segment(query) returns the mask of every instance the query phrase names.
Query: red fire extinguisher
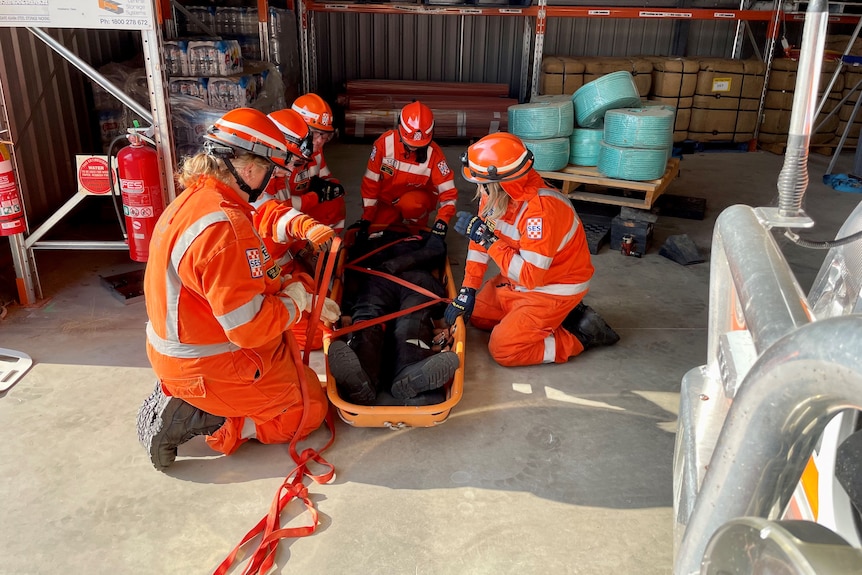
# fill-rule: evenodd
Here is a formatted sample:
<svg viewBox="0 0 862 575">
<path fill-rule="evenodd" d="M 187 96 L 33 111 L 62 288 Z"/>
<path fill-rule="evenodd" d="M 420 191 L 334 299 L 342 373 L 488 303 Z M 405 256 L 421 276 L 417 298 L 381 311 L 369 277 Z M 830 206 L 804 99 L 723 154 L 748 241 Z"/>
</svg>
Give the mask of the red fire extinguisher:
<svg viewBox="0 0 862 575">
<path fill-rule="evenodd" d="M 150 242 L 156 222 L 164 209 L 164 202 L 160 179 L 157 153 L 155 149 L 145 144 L 142 136 L 137 129 L 128 129 L 127 137 L 129 145 L 121 149 L 116 156 L 117 168 L 126 227 L 127 240 L 131 259 L 140 262 L 147 262 Z"/>
<path fill-rule="evenodd" d="M 9 236 L 25 232 L 26 224 L 23 206 L 13 170 L 11 154 L 5 144 L 0 143 L 0 236 Z"/>
</svg>

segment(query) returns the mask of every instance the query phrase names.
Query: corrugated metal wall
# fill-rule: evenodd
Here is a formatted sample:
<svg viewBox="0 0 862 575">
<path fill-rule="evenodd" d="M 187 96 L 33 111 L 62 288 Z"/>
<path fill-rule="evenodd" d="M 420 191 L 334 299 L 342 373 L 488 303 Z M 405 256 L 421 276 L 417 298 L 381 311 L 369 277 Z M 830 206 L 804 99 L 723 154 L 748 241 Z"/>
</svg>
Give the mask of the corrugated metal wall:
<svg viewBox="0 0 862 575">
<path fill-rule="evenodd" d="M 24 28 L 0 28 L 0 76 L 7 101 L 10 129 L 15 147 L 21 185 L 31 230 L 43 222 L 77 192 L 75 155 L 82 153 L 101 153 L 98 123 L 93 111 L 90 80 L 31 33 Z M 117 31 L 98 31 L 53 29 L 48 32 L 95 69 L 110 61 L 120 61 L 140 52 L 140 34 Z"/>
<path fill-rule="evenodd" d="M 334 99 L 346 81 L 361 78 L 505 83 L 510 85 L 510 97 L 518 97 L 521 86 L 523 43 L 525 25 L 532 32 L 536 24 L 532 18 L 512 16 L 403 15 L 347 13 L 313 13 L 313 23 L 317 41 L 317 90 L 327 98 Z M 731 57 L 736 29 L 736 22 L 653 19 L 551 18 L 547 22 L 543 54 L 562 56 L 615 56 L 660 55 Z M 643 6 L 642 2 L 598 0 L 589 5 L 602 6 Z M 738 9 L 738 2 L 708 2 L 710 8 Z M 528 48 L 526 76 L 529 82 L 534 46 L 532 42 Z M 752 54 L 751 47 L 747 46 L 742 56 Z"/>
<path fill-rule="evenodd" d="M 510 84 L 510 96 L 517 97 L 520 83 L 525 17 L 439 15 L 334 13 L 315 13 L 314 18 L 317 47 L 317 91 L 331 99 L 342 90 L 346 81 L 356 79 L 399 79 L 406 80 L 484 82 Z"/>
</svg>

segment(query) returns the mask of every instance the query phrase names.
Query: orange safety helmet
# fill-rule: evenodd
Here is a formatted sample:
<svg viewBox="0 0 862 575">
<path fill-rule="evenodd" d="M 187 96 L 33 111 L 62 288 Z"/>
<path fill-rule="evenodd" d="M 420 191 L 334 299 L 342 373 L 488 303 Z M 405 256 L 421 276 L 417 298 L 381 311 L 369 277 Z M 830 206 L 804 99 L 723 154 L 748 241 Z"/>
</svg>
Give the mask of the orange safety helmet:
<svg viewBox="0 0 862 575">
<path fill-rule="evenodd" d="M 281 132 L 285 140 L 287 146 L 287 150 L 292 154 L 307 161 L 311 159 L 313 152 L 313 140 L 308 126 L 305 122 L 300 114 L 291 109 L 283 109 L 270 113 L 268 116 Z"/>
<path fill-rule="evenodd" d="M 238 150 L 266 158 L 279 167 L 286 167 L 288 155 L 288 148 L 284 137 L 277 126 L 262 112 L 251 108 L 237 108 L 226 113 L 207 129 L 204 139 L 204 147 L 207 153 L 224 156 L 235 156 Z"/>
<path fill-rule="evenodd" d="M 478 183 L 504 182 L 518 179 L 528 173 L 533 164 L 533 154 L 516 135 L 500 132 L 487 135 L 469 147 L 460 157 L 463 168 L 463 176 L 467 181 Z"/>
<path fill-rule="evenodd" d="M 404 106 L 401 111 L 400 115 L 399 132 L 402 142 L 406 145 L 415 148 L 421 148 L 429 145 L 432 138 L 434 126 L 434 119 L 433 114 L 430 108 L 418 101 L 415 101 Z"/>
<path fill-rule="evenodd" d="M 334 132 L 332 111 L 329 105 L 319 95 L 312 93 L 307 93 L 297 98 L 292 105 L 291 109 L 299 113 L 310 128 L 326 132 Z"/>
</svg>

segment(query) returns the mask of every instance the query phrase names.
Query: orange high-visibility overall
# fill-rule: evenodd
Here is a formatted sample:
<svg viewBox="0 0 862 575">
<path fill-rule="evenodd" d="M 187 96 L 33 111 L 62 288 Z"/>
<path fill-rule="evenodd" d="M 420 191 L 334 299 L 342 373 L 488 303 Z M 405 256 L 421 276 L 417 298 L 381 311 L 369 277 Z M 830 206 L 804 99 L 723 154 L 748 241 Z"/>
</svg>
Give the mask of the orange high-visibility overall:
<svg viewBox="0 0 862 575">
<path fill-rule="evenodd" d="M 427 227 L 430 214 L 436 209 L 436 217 L 447 223 L 455 215 L 457 195 L 453 174 L 440 147 L 434 141 L 429 144 L 425 162 L 418 162 L 415 153 L 405 148 L 395 130 L 390 130 L 378 138 L 374 143 L 361 186 L 363 205 L 362 219 L 370 221 L 374 225 L 388 226 L 397 223 L 405 223 L 412 229 Z"/>
<path fill-rule="evenodd" d="M 281 294 L 283 279 L 278 264 L 272 259 L 252 223 L 252 208 L 230 188 L 213 178 L 203 177 L 171 203 L 158 221 L 151 244 L 144 284 L 149 321 L 147 327 L 147 354 L 165 392 L 212 414 L 226 417 L 226 423 L 206 441 L 212 448 L 230 455 L 244 440 L 240 437 L 246 417 L 255 422 L 256 438 L 263 443 L 288 443 L 296 433 L 303 437 L 321 425 L 327 410 L 327 399 L 314 371 L 300 364 L 306 378 L 309 410 L 305 427 L 297 431 L 304 410 L 297 369 L 288 349 L 289 329 L 301 315 L 292 299 Z M 277 209 L 260 226 L 272 229 L 278 227 Z"/>
<path fill-rule="evenodd" d="M 593 270 L 584 230 L 570 201 L 557 190 L 549 188 L 535 171 L 518 180 L 501 184 L 511 199 L 506 214 L 485 220 L 499 238 L 488 250 L 471 241 L 469 246 L 463 286 L 478 289 L 471 321 L 478 328 L 492 331 L 488 349 L 495 361 L 504 366 L 520 366 L 556 362 L 561 363 L 582 352 L 584 348 L 574 335 L 561 327 L 562 321 L 587 293 Z M 481 285 L 490 258 L 499 266 L 500 274 Z M 479 209 L 480 215 L 488 197 L 483 195 Z"/>
</svg>

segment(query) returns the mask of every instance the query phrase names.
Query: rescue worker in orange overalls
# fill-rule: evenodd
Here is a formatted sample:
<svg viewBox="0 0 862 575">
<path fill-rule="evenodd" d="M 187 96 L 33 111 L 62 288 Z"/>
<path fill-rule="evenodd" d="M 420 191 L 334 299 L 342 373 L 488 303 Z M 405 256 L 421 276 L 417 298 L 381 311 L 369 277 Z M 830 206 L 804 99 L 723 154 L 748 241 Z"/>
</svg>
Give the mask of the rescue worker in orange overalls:
<svg viewBox="0 0 862 575">
<path fill-rule="evenodd" d="M 296 433 L 303 438 L 319 426 L 327 413 L 327 399 L 314 371 L 293 360 L 290 327 L 310 308 L 312 299 L 301 282 L 285 279 L 254 226 L 251 204 L 266 187 L 276 166 L 284 168 L 290 156 L 280 131 L 261 111 L 241 107 L 226 113 L 207 130 L 203 152 L 185 160 L 177 181 L 185 188 L 159 218 L 151 243 L 144 281 L 147 313 L 147 355 L 159 380 L 153 393 L 144 402 L 138 413 L 138 435 L 154 466 L 161 471 L 174 462 L 178 446 L 194 436 L 203 434 L 211 448 L 229 455 L 250 437 L 264 443 L 288 443 Z M 283 205 L 258 224 L 274 236 L 305 237 L 317 223 L 303 214 L 286 217 L 291 208 Z M 328 299 L 323 314 L 331 321 L 338 319 L 338 306 Z M 300 369 L 308 385 L 300 386 Z"/>
<path fill-rule="evenodd" d="M 450 219 L 455 215 L 457 194 L 453 174 L 440 147 L 432 141 L 434 126 L 434 118 L 431 109 L 416 100 L 402 108 L 397 129 L 385 132 L 374 143 L 361 185 L 363 209 L 361 219 L 350 227 L 359 229 L 360 233 L 366 234 L 370 226 L 383 227 L 403 223 L 414 232 L 427 226 L 430 214 L 436 209 L 438 214 L 431 231 L 444 239 Z"/>
<path fill-rule="evenodd" d="M 620 338 L 593 309 L 581 303 L 594 271 L 583 227 L 570 201 L 557 190 L 549 187 L 533 168 L 533 156 L 518 137 L 507 133 L 495 133 L 484 137 L 468 148 L 462 158 L 464 178 L 477 184 L 478 216 L 465 212 L 458 212 L 455 229 L 470 239 L 463 283 L 458 295 L 447 307 L 445 318 L 451 326 L 460 314 L 478 328 L 491 331 L 489 350 L 493 359 L 503 366 L 520 366 L 554 362 L 561 363 L 591 347 L 614 344 Z M 482 284 L 490 258 L 501 270 L 497 276 Z"/>
<path fill-rule="evenodd" d="M 346 213 L 343 186 L 332 175 L 323 156 L 323 147 L 334 137 L 333 115 L 330 107 L 318 94 L 308 93 L 297 98 L 290 108 L 298 113 L 308 126 L 313 142 L 313 153 L 308 163 L 301 168 L 294 169 L 287 181 L 291 201 L 294 208 L 333 228 L 338 235 L 344 230 Z"/>
<path fill-rule="evenodd" d="M 303 171 L 313 157 L 313 140 L 308 126 L 299 113 L 291 109 L 283 109 L 268 114 L 269 119 L 281 130 L 291 159 L 283 169 L 276 169 L 276 173 L 264 192 L 252 204 L 255 208 L 254 220 L 256 224 L 269 221 L 273 212 L 278 212 L 283 220 L 308 215 L 296 208 L 289 191 L 289 181 L 297 171 Z M 315 252 L 320 250 L 323 242 L 314 240 L 333 237 L 336 232 L 326 225 L 312 218 L 316 225 L 309 230 L 309 237 L 271 236 L 265 224 L 258 230 L 270 254 L 282 268 L 282 274 L 303 281 L 310 292 L 315 284 L 309 274 L 313 272 L 313 263 L 304 261 L 310 259 L 309 247 Z M 310 345 L 307 341 L 308 317 L 303 317 L 291 329 L 301 349 L 321 349 L 324 333 L 328 328 L 317 329 Z M 291 226 L 279 226 L 276 230 L 288 230 Z"/>
</svg>

